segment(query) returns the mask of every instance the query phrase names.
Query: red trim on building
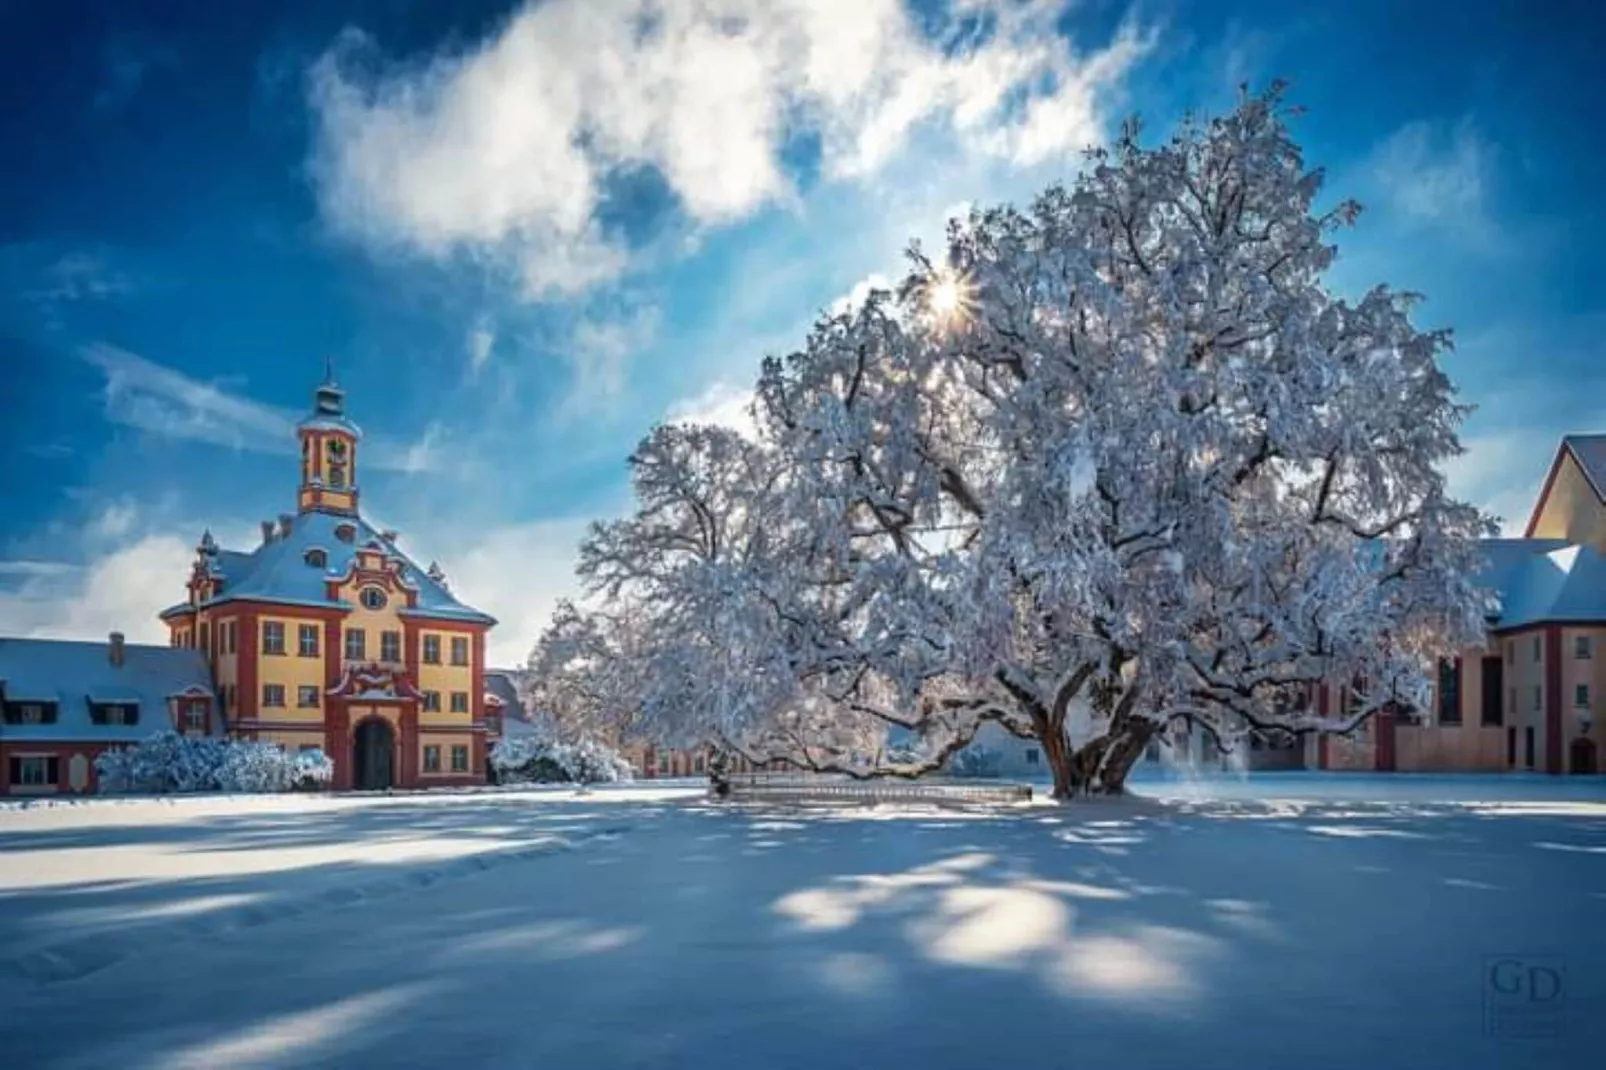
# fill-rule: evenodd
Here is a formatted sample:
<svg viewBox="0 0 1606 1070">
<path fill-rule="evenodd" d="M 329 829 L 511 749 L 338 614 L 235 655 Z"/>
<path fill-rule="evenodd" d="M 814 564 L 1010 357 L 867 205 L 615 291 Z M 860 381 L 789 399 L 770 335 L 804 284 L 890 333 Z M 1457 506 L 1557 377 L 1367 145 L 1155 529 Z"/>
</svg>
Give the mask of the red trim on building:
<svg viewBox="0 0 1606 1070">
<path fill-rule="evenodd" d="M 98 775 L 94 760 L 105 751 L 128 745 L 124 742 L 83 741 L 78 742 L 12 740 L 0 743 L 0 796 L 14 795 L 18 797 L 93 794 L 99 792 Z M 10 759 L 15 756 L 43 756 L 57 758 L 57 779 L 53 791 L 40 786 L 13 785 L 10 780 Z M 84 754 L 88 763 L 87 785 L 80 791 L 74 791 L 70 786 L 69 763 L 73 755 Z"/>
<path fill-rule="evenodd" d="M 1383 709 L 1373 714 L 1376 725 L 1376 743 L 1374 751 L 1374 770 L 1381 772 L 1394 772 L 1396 763 L 1395 750 L 1395 737 L 1396 719 L 1392 709 Z"/>
<path fill-rule="evenodd" d="M 1557 774 L 1563 773 L 1562 720 L 1562 628 L 1552 625 L 1545 628 L 1545 726 L 1546 732 L 1544 762 L 1546 773 Z"/>
</svg>

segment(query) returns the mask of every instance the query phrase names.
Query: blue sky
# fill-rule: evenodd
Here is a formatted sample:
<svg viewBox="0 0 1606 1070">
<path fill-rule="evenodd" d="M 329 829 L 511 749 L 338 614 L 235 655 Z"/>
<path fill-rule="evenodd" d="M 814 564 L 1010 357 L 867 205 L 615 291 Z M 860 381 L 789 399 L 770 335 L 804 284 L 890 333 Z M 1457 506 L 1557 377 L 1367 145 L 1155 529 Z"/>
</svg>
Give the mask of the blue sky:
<svg viewBox="0 0 1606 1070">
<path fill-rule="evenodd" d="M 1462 493 L 1519 525 L 1560 433 L 1606 430 L 1606 271 L 1600 259 L 1606 169 L 1590 67 L 1606 40 L 1606 16 L 1584 3 L 1110 3 L 719 0 L 729 19 L 714 24 L 675 0 L 554 0 L 533 4 L 358 0 L 198 4 L 78 1 L 0 5 L 0 52 L 10 89 L 0 107 L 0 503 L 0 634 L 161 637 L 153 612 L 181 597 L 187 558 L 204 525 L 228 545 L 253 545 L 257 521 L 294 508 L 295 455 L 289 431 L 331 356 L 368 443 L 361 480 L 366 510 L 422 559 L 438 558 L 462 595 L 501 618 L 492 659 L 521 658 L 556 597 L 572 592 L 572 548 L 586 520 L 624 507 L 626 453 L 656 419 L 730 413 L 764 355 L 797 345 L 813 316 L 876 274 L 895 276 L 907 240 L 938 235 L 946 214 L 967 203 L 1017 199 L 1076 168 L 1079 148 L 1134 110 L 1157 132 L 1185 110 L 1228 106 L 1238 82 L 1290 78 L 1308 157 L 1368 210 L 1343 244 L 1334 284 L 1353 292 L 1381 280 L 1426 294 L 1421 320 L 1457 330 L 1449 371 L 1478 410 L 1453 477 Z"/>
</svg>

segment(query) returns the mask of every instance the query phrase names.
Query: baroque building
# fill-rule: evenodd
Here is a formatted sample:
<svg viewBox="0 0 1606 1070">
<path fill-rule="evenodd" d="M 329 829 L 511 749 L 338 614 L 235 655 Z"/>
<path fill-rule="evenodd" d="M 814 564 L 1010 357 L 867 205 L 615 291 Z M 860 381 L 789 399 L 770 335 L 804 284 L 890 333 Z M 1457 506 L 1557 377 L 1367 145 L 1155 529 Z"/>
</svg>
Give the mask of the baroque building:
<svg viewBox="0 0 1606 1070">
<path fill-rule="evenodd" d="M 199 542 L 184 601 L 161 612 L 172 646 L 200 651 L 212 671 L 224 728 L 230 736 L 275 742 L 294 750 L 321 749 L 334 761 L 336 790 L 483 784 L 486 779 L 486 715 L 485 642 L 494 619 L 454 598 L 439 567 L 421 568 L 398 548 L 396 532 L 373 527 L 359 512 L 360 429 L 345 414 L 344 393 L 328 374 L 316 391 L 313 412 L 297 426 L 301 468 L 296 511 L 262 523 L 262 542 L 249 552 L 223 549 L 207 531 Z"/>
</svg>

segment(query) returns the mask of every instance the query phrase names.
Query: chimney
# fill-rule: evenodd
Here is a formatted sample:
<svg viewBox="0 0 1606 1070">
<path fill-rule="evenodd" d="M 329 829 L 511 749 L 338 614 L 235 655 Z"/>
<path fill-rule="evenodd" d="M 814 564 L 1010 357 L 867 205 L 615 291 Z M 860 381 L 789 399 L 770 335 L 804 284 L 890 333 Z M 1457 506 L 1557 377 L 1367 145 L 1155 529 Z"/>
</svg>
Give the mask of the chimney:
<svg viewBox="0 0 1606 1070">
<path fill-rule="evenodd" d="M 278 518 L 279 524 L 279 533 L 280 537 L 288 537 L 291 533 L 294 517 L 290 514 L 280 514 Z"/>
<path fill-rule="evenodd" d="M 125 638 L 122 632 L 112 631 L 109 636 L 108 655 L 109 664 L 115 668 L 122 668 L 125 658 Z"/>
<path fill-rule="evenodd" d="M 265 520 L 261 522 L 261 529 L 263 545 L 273 542 L 275 529 L 272 521 Z"/>
</svg>

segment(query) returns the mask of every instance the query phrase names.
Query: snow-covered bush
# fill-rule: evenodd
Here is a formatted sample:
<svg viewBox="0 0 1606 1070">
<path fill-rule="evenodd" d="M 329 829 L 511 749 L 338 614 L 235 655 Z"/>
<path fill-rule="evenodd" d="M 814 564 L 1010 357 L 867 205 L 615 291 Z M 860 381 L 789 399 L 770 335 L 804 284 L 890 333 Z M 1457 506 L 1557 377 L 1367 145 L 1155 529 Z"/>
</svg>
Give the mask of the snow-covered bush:
<svg viewBox="0 0 1606 1070">
<path fill-rule="evenodd" d="M 558 742 L 530 737 L 515 737 L 500 741 L 492 747 L 490 759 L 493 767 L 505 782 L 551 782 L 606 783 L 629 781 L 634 778 L 628 759 L 601 742 L 587 738 L 571 743 Z"/>
<path fill-rule="evenodd" d="M 295 757 L 295 787 L 305 790 L 314 790 L 327 787 L 332 783 L 334 771 L 333 761 L 320 748 L 299 753 Z"/>
<path fill-rule="evenodd" d="M 145 793 L 158 794 L 215 791 L 260 793 L 289 791 L 294 788 L 327 785 L 332 777 L 333 765 L 320 751 L 292 756 L 276 743 L 184 737 L 173 731 L 162 731 L 133 746 L 105 751 L 95 761 L 101 789 L 105 793 Z"/>
</svg>

